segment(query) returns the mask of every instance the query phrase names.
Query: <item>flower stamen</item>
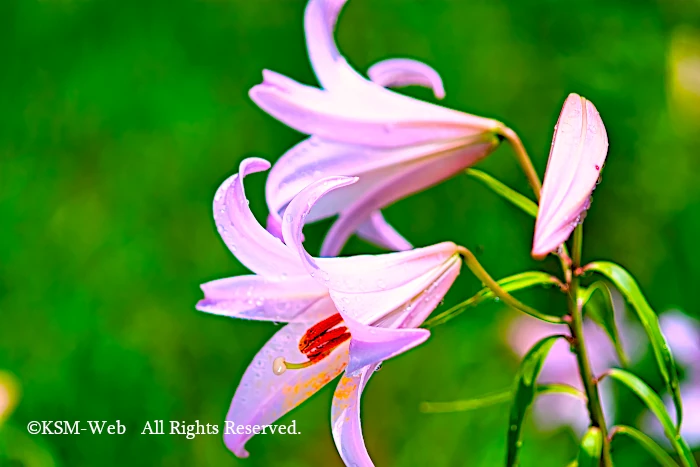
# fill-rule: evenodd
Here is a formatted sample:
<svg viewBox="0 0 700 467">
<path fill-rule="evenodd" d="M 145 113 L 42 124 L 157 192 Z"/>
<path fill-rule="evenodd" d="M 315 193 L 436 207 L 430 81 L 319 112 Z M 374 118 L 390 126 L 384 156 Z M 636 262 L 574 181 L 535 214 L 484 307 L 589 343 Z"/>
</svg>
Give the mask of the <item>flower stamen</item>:
<svg viewBox="0 0 700 467">
<path fill-rule="evenodd" d="M 339 326 L 343 321 L 340 314 L 335 314 L 321 321 L 310 328 L 306 332 L 299 341 L 299 351 L 305 355 L 308 359 L 306 362 L 298 363 L 287 362 L 283 357 L 277 357 L 273 362 L 273 370 L 274 374 L 279 375 L 283 374 L 287 369 L 301 369 L 312 365 L 322 360 L 326 357 L 336 348 L 351 337 L 346 326 Z"/>
</svg>

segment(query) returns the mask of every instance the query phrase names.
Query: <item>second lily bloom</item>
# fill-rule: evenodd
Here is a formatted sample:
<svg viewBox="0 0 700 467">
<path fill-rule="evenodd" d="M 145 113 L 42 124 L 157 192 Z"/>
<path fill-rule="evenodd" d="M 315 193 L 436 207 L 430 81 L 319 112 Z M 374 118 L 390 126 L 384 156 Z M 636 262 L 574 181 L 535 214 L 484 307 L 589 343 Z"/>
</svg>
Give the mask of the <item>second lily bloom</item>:
<svg viewBox="0 0 700 467">
<path fill-rule="evenodd" d="M 338 51 L 333 35 L 338 16 L 346 0 L 310 0 L 305 11 L 305 31 L 310 62 L 323 89 L 304 85 L 272 71 L 263 71 L 264 81 L 250 90 L 250 96 L 263 110 L 287 125 L 311 137 L 288 151 L 273 167 L 267 182 L 266 196 L 270 212 L 267 229 L 280 237 L 281 217 L 293 197 L 309 184 L 327 176 L 360 176 L 359 181 L 341 192 L 330 193 L 309 212 L 308 222 L 339 215 L 321 249 L 321 256 L 336 256 L 353 233 L 390 250 L 408 250 L 412 246 L 385 221 L 379 210 L 402 198 L 431 186 L 452 176 L 486 156 L 498 146 L 501 135 L 512 133 L 501 122 L 452 110 L 390 91 L 383 86 L 421 85 L 431 87 L 438 98 L 445 94 L 439 74 L 427 65 L 409 59 L 392 59 L 379 62 L 370 68 L 368 80 L 355 71 Z"/>
</svg>

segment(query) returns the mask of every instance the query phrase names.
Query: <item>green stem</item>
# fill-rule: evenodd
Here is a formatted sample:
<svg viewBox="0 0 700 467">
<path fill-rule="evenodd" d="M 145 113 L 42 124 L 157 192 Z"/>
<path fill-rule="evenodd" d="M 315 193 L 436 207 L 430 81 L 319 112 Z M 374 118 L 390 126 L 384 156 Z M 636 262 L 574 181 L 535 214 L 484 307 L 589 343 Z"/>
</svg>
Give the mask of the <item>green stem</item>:
<svg viewBox="0 0 700 467">
<path fill-rule="evenodd" d="M 564 322 L 562 318 L 544 314 L 535 309 L 524 304 L 511 295 L 494 280 L 481 265 L 471 251 L 461 246 L 457 250 L 462 256 L 467 266 L 477 278 L 481 281 L 484 286 L 489 288 L 495 296 L 511 307 L 544 321 L 552 323 L 561 324 Z"/>
<path fill-rule="evenodd" d="M 521 141 L 517 134 L 511 129 L 507 127 L 504 127 L 499 130 L 498 134 L 507 140 L 514 150 L 516 158 L 524 173 L 537 199 L 539 200 L 541 189 L 541 183 L 530 158 Z"/>
<path fill-rule="evenodd" d="M 592 426 L 597 427 L 601 430 L 603 437 L 603 463 L 605 467 L 612 467 L 609 441 L 607 437 L 607 431 L 599 395 L 597 384 L 592 371 L 586 348 L 583 330 L 583 323 L 582 310 L 577 297 L 579 285 L 579 276 L 573 275 L 570 286 L 568 303 L 571 320 L 569 324 L 572 335 L 573 348 L 575 352 L 582 381 L 588 401 L 588 408 Z M 579 224 L 574 231 L 573 238 L 572 267 L 574 271 L 580 267 L 582 246 L 582 224 Z"/>
</svg>

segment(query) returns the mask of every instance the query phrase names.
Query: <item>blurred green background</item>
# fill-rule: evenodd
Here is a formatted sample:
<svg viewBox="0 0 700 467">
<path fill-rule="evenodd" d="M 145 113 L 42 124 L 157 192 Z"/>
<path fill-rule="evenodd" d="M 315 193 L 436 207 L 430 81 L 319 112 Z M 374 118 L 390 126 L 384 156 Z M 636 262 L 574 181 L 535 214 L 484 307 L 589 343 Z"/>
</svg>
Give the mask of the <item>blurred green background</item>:
<svg viewBox="0 0 700 467">
<path fill-rule="evenodd" d="M 220 241 L 211 219 L 211 200 L 220 182 L 236 171 L 241 158 L 254 155 L 274 160 L 303 136 L 268 117 L 247 98 L 247 89 L 260 81 L 265 67 L 310 84 L 316 83 L 306 57 L 302 24 L 304 0 L 210 1 L 2 0 L 0 10 L 0 369 L 12 373 L 20 386 L 19 406 L 0 430 L 0 465 L 22 466 L 341 465 L 330 435 L 329 414 L 333 383 L 281 421 L 296 420 L 301 436 L 257 436 L 247 445 L 252 457 L 240 461 L 227 451 L 220 436 L 147 436 L 138 434 L 146 421 L 157 419 L 220 424 L 247 363 L 276 328 L 273 324 L 238 321 L 195 312 L 200 282 L 246 272 Z M 351 0 L 340 20 L 337 38 L 342 51 L 360 72 L 379 59 L 404 55 L 426 61 L 441 73 L 447 90 L 446 106 L 502 120 L 518 131 L 542 175 L 555 122 L 567 92 L 577 92 L 594 101 L 605 122 L 611 143 L 608 161 L 587 220 L 584 259 L 614 259 L 635 274 L 657 312 L 675 306 L 697 316 L 696 284 L 700 278 L 700 182 L 700 3 L 696 0 L 489 0 L 449 1 Z M 507 405 L 466 413 L 431 415 L 417 412 L 420 401 L 468 398 L 508 387 L 519 363 L 501 337 L 513 312 L 490 304 L 434 330 L 432 339 L 420 348 L 387 363 L 371 381 L 362 402 L 365 440 L 377 466 L 495 466 L 504 461 Z M 389 208 L 385 216 L 417 246 L 451 239 L 479 252 L 482 263 L 496 278 L 540 266 L 528 256 L 534 222 L 467 177 L 459 177 Z M 562 466 L 574 457 L 576 441 L 570 432 L 540 433 L 528 422 L 523 451 L 522 466 Z M 123 436 L 28 436 L 25 427 L 29 420 L 118 420 L 130 430 Z M 505 145 L 479 166 L 528 194 L 529 189 Z M 446 299 L 445 307 L 474 293 L 479 284 L 465 271 Z M 264 220 L 263 175 L 246 182 L 254 211 Z M 653 465 L 621 444 L 615 453 L 623 465 Z M 308 228 L 308 247 L 316 250 L 329 221 Z M 542 307 L 562 305 L 546 293 L 523 296 Z M 628 403 L 621 416 L 633 424 L 640 408 Z M 376 251 L 353 239 L 346 252 Z M 408 93 L 431 101 L 429 91 L 411 88 Z M 658 377 L 650 365 L 639 370 L 652 381 Z M 555 272 L 554 261 L 543 264 Z"/>
</svg>

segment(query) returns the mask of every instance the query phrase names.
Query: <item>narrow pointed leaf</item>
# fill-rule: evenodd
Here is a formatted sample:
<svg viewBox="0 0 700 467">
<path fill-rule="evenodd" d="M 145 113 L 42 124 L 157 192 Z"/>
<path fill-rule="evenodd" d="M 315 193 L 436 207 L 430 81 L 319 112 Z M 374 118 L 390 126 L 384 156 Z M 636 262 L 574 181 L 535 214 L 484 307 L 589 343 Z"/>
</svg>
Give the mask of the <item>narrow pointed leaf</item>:
<svg viewBox="0 0 700 467">
<path fill-rule="evenodd" d="M 583 312 L 587 316 L 605 331 L 610 338 L 614 346 L 622 367 L 629 367 L 628 359 L 624 350 L 618 328 L 615 319 L 615 312 L 611 289 L 603 281 L 597 281 L 588 288 L 579 288 L 579 298 L 583 305 Z"/>
<path fill-rule="evenodd" d="M 655 442 L 652 438 L 640 431 L 632 427 L 621 425 L 617 425 L 611 431 L 611 440 L 615 439 L 616 435 L 623 434 L 633 439 L 645 450 L 663 467 L 678 467 L 678 465 L 665 450 Z"/>
<path fill-rule="evenodd" d="M 497 281 L 500 286 L 508 293 L 525 289 L 540 285 L 547 287 L 561 283 L 556 277 L 546 273 L 538 271 L 529 271 L 510 276 Z M 488 288 L 484 288 L 476 294 L 468 299 L 441 313 L 426 321 L 422 327 L 429 328 L 442 324 L 457 316 L 470 307 L 476 306 L 484 302 L 495 298 L 494 293 Z"/>
<path fill-rule="evenodd" d="M 680 457 L 684 467 L 698 467 L 693 455 L 684 439 L 677 433 L 672 420 L 666 410 L 664 404 L 658 395 L 643 381 L 635 375 L 627 371 L 619 369 L 609 369 L 605 375 L 610 377 L 623 384 L 638 396 L 640 399 L 657 418 L 660 422 L 668 439 L 676 452 Z"/>
<path fill-rule="evenodd" d="M 420 411 L 427 413 L 448 413 L 474 410 L 506 402 L 511 401 L 513 397 L 513 393 L 510 388 L 509 390 L 497 393 L 493 393 L 476 398 L 447 402 L 422 402 L 420 406 Z M 567 394 L 585 401 L 586 397 L 581 391 L 573 387 L 563 384 L 545 384 L 536 386 L 536 394 L 539 395 L 558 393 Z"/>
<path fill-rule="evenodd" d="M 595 271 L 607 277 L 620 291 L 635 311 L 650 341 L 660 372 L 673 399 L 676 411 L 676 432 L 680 432 L 680 428 L 682 421 L 682 403 L 676 366 L 669 346 L 660 328 L 658 317 L 646 300 L 634 278 L 625 269 L 618 265 L 610 262 L 601 261 L 588 264 L 583 270 L 588 271 Z"/>
<path fill-rule="evenodd" d="M 482 171 L 470 168 L 465 171 L 466 174 L 480 181 L 487 187 L 500 196 L 533 217 L 537 216 L 538 207 L 536 203 L 528 198 L 502 183 L 498 180 Z"/>
<path fill-rule="evenodd" d="M 447 402 L 423 402 L 420 406 L 420 411 L 427 413 L 444 413 L 466 411 L 474 410 L 495 405 L 512 400 L 512 391 L 508 390 L 502 392 L 485 395 L 481 397 L 463 400 Z"/>
<path fill-rule="evenodd" d="M 557 339 L 566 337 L 562 335 L 552 335 L 541 340 L 532 347 L 524 357 L 516 375 L 513 392 L 514 396 L 509 419 L 509 426 L 507 438 L 507 448 L 506 467 L 518 466 L 518 453 L 521 442 L 521 428 L 527 410 L 533 402 L 536 392 L 535 383 L 543 364 L 550 349 Z"/>
<path fill-rule="evenodd" d="M 597 467 L 600 465 L 603 443 L 603 436 L 601 430 L 597 427 L 590 427 L 582 439 L 580 446 L 578 458 L 578 467 Z"/>
<path fill-rule="evenodd" d="M 587 401 L 586 395 L 582 391 L 571 386 L 564 384 L 553 383 L 549 384 L 542 384 L 537 386 L 537 395 L 541 395 L 552 394 L 556 393 L 569 395 L 573 397 L 577 398 L 583 401 Z"/>
</svg>

